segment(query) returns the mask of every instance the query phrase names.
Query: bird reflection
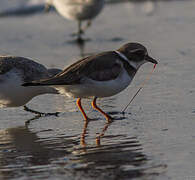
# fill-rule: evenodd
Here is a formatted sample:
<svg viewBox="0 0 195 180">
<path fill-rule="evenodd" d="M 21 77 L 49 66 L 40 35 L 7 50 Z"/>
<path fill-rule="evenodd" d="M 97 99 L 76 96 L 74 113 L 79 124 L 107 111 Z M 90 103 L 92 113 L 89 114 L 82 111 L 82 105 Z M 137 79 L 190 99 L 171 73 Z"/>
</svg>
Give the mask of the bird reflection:
<svg viewBox="0 0 195 180">
<path fill-rule="evenodd" d="M 77 40 L 70 40 L 67 42 L 65 42 L 72 46 L 73 45 L 77 47 L 79 51 L 80 58 L 84 58 L 88 56 L 94 54 L 92 53 L 86 53 L 86 46 L 88 42 L 89 44 L 90 40 L 91 39 L 84 39 L 86 40 L 78 43 Z"/>
<path fill-rule="evenodd" d="M 86 147 L 86 140 L 85 139 L 87 135 L 87 128 L 90 121 L 84 121 L 84 125 L 83 130 L 81 135 L 80 142 L 81 146 L 84 148 Z"/>
<path fill-rule="evenodd" d="M 101 145 L 101 140 L 104 136 L 110 125 L 116 120 L 120 120 L 125 119 L 124 115 L 123 114 L 120 118 L 119 116 L 111 121 L 106 122 L 102 129 L 100 133 L 97 133 L 96 140 L 95 138 L 96 145 L 97 147 Z M 80 140 L 81 148 L 82 146 L 85 150 L 86 146 L 87 148 L 86 143 L 86 138 L 88 134 L 88 130 L 87 129 L 90 122 L 94 120 L 90 120 L 88 121 L 84 121 L 84 124 Z M 120 112 L 117 111 L 113 112 L 109 112 L 109 114 L 115 115 L 117 114 L 118 115 L 122 113 Z"/>
<path fill-rule="evenodd" d="M 104 136 L 106 132 L 113 122 L 118 121 L 116 120 L 121 120 L 125 119 L 125 116 L 119 111 L 112 111 L 108 112 L 108 114 L 113 116 L 112 120 L 106 122 L 102 128 L 99 133 L 96 133 L 97 135 L 95 139 L 96 145 L 97 147 L 101 145 L 101 140 Z M 86 138 L 88 135 L 88 129 L 89 123 L 93 123 L 95 121 L 99 119 L 91 119 L 87 121 L 84 121 L 84 124 L 80 140 L 80 143 L 81 147 L 85 148 L 87 143 L 86 142 Z M 103 103 L 103 106 L 101 107 L 113 109 L 115 106 L 113 102 L 116 100 L 116 97 L 110 97 L 112 98 L 101 99 L 101 103 Z"/>
<path fill-rule="evenodd" d="M 80 141 L 81 148 L 82 146 L 84 149 L 84 151 L 87 146 L 86 139 L 87 134 L 88 136 L 88 130 L 87 130 L 89 123 L 93 120 L 88 120 L 90 121 L 84 121 L 84 125 L 81 136 Z M 104 126 L 101 132 L 97 135 L 96 140 L 96 145 L 99 146 L 101 145 L 101 138 L 104 137 L 105 134 L 108 128 L 111 124 L 113 121 L 109 121 L 111 122 L 107 122 Z"/>
<path fill-rule="evenodd" d="M 74 147 L 74 145 L 79 143 L 78 139 L 75 140 L 75 137 L 71 136 L 64 136 L 48 138 L 41 138 L 37 136 L 37 133 L 31 132 L 27 126 L 20 126 L 22 127 L 13 128 L 2 130 L 0 130 L 0 176 L 6 177 L 9 176 L 17 177 L 18 173 L 22 172 L 28 176 L 28 175 L 32 174 L 32 171 L 36 171 L 36 169 L 40 169 L 40 166 L 51 165 L 52 159 L 63 158 L 67 156 L 72 153 L 68 150 Z M 30 167 L 35 167 L 31 170 Z M 44 171 L 48 171 L 47 169 Z"/>
<path fill-rule="evenodd" d="M 31 122 L 40 118 L 42 116 L 39 115 L 37 115 L 32 118 L 26 121 L 25 122 L 25 126 L 28 127 L 28 126 Z"/>
<path fill-rule="evenodd" d="M 86 46 L 88 42 L 89 44 L 91 40 L 89 39 L 84 39 L 86 40 L 81 43 L 74 43 L 76 42 L 72 40 L 68 42 L 71 44 L 75 44 L 78 48 L 80 53 L 79 52 L 80 58 L 84 58 L 91 55 L 99 53 L 97 52 L 86 52 Z"/>
<path fill-rule="evenodd" d="M 102 133 L 98 133 L 100 134 L 96 137 L 96 145 L 99 146 L 101 145 L 101 139 L 105 134 L 108 128 L 111 124 L 113 121 L 110 121 L 106 123 L 103 128 L 101 132 Z"/>
<path fill-rule="evenodd" d="M 55 168 L 56 175 L 65 179 L 71 176 L 77 179 L 83 174 L 83 177 L 101 179 L 101 177 L 109 177 L 105 179 L 129 179 L 141 177 L 148 177 L 148 170 L 152 175 L 152 169 L 148 165 L 148 157 L 143 153 L 142 146 L 136 137 L 129 137 L 123 134 L 113 135 L 106 135 L 105 133 L 111 124 L 106 124 L 99 135 L 100 139 L 104 138 L 104 145 L 87 145 L 85 139 L 88 134 L 87 126 L 94 121 L 85 121 L 83 130 L 81 136 L 80 146 L 79 143 L 79 135 L 69 136 L 62 135 L 58 137 L 51 135 L 53 130 L 50 129 L 38 132 L 32 132 L 27 126 L 23 126 L 15 128 L 0 130 L 0 176 L 4 179 L 31 177 L 35 179 L 39 179 L 36 177 L 44 177 L 48 174 L 52 179 L 51 173 Z M 42 137 L 37 135 L 38 133 L 42 134 L 46 131 L 52 137 Z M 162 168 L 167 168 L 164 166 L 158 166 L 160 169 L 160 173 Z M 159 174 L 155 170 L 155 174 Z"/>
<path fill-rule="evenodd" d="M 83 43 L 77 43 L 77 45 L 79 49 L 80 53 L 80 57 L 82 58 L 86 57 L 85 50 L 86 41 L 81 42 Z"/>
<path fill-rule="evenodd" d="M 107 121 L 103 127 L 100 133 L 96 133 L 98 134 L 96 137 L 95 142 L 96 140 L 96 145 L 99 146 L 101 145 L 101 138 L 103 138 L 105 134 L 108 129 L 108 127 L 115 121 L 113 120 L 120 120 L 124 119 L 124 116 L 120 117 L 117 117 L 117 119 L 116 118 L 110 121 Z M 86 146 L 86 136 L 88 135 L 88 131 L 87 129 L 90 122 L 95 120 L 97 119 L 91 119 L 87 121 L 84 121 L 84 124 L 80 140 L 81 147 L 85 148 Z M 114 114 L 112 115 L 116 114 L 117 114 L 117 115 L 122 113 L 119 112 L 109 112 L 109 114 Z"/>
<path fill-rule="evenodd" d="M 133 178 L 140 177 L 146 175 L 143 168 L 147 163 L 147 156 L 142 153 L 142 148 L 139 142 L 136 137 L 127 137 L 124 135 L 112 135 L 103 137 L 110 142 L 105 145 L 98 146 L 92 147 L 85 147 L 85 151 L 84 153 L 78 149 L 81 153 L 74 153 L 79 155 L 76 159 L 76 162 L 80 162 L 82 168 L 75 169 L 78 171 L 84 171 L 86 176 L 92 177 L 111 176 L 109 179 L 116 179 Z M 118 142 L 115 140 L 118 139 Z"/>
<path fill-rule="evenodd" d="M 85 172 L 85 176 L 90 177 L 96 178 L 96 176 L 101 179 L 101 176 L 110 177 L 107 179 L 128 179 L 142 177 L 147 177 L 148 173 L 146 169 L 148 168 L 147 164 L 148 160 L 146 155 L 142 151 L 142 147 L 140 143 L 136 137 L 129 137 L 123 134 L 113 135 L 106 135 L 107 130 L 110 126 L 116 119 L 108 123 L 106 123 L 96 138 L 96 145 L 90 145 L 86 143 L 86 138 L 89 134 L 88 129 L 89 123 L 93 123 L 93 120 L 88 121 L 84 121 L 84 124 L 80 140 L 80 145 L 81 147 L 74 150 L 72 154 L 76 155 L 72 163 L 76 162 L 75 171 L 75 175 L 77 171 L 80 176 L 80 172 Z M 120 112 L 110 112 L 113 114 L 120 114 Z M 101 139 L 104 139 L 105 143 L 101 144 Z M 163 169 L 166 166 L 162 166 Z M 120 118 L 116 120 L 121 120 Z"/>
</svg>

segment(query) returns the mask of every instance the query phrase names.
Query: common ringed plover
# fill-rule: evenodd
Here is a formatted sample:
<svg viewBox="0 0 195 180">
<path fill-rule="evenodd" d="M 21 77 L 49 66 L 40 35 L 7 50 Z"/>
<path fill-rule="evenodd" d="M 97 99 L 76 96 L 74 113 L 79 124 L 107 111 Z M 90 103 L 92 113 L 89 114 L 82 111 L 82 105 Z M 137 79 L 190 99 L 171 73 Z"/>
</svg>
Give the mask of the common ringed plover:
<svg viewBox="0 0 195 180">
<path fill-rule="evenodd" d="M 149 56 L 146 48 L 142 44 L 136 43 L 127 43 L 121 47 L 117 50 L 104 52 L 84 58 L 74 63 L 55 76 L 51 78 L 35 81 L 24 83 L 23 86 L 53 86 L 58 89 L 60 93 L 72 97 L 77 98 L 77 105 L 86 120 L 90 120 L 89 119 L 81 105 L 81 99 L 93 97 L 92 107 L 97 110 L 104 115 L 109 123 L 112 119 L 110 116 L 97 106 L 96 102 L 97 98 L 109 97 L 117 94 L 126 88 L 131 82 L 140 66 L 147 62 L 155 64 L 159 63 L 157 61 Z"/>
</svg>

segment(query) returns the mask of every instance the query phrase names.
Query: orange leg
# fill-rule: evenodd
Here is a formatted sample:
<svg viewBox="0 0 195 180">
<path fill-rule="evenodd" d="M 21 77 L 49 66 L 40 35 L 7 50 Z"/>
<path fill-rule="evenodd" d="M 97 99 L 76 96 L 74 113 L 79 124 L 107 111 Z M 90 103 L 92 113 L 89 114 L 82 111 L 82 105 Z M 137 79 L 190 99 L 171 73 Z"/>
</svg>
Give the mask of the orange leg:
<svg viewBox="0 0 195 180">
<path fill-rule="evenodd" d="M 89 119 L 81 105 L 81 98 L 78 98 L 77 101 L 77 105 L 83 116 L 86 121 L 90 120 Z"/>
<path fill-rule="evenodd" d="M 109 124 L 112 120 L 112 117 L 110 116 L 98 107 L 96 103 L 97 98 L 96 96 L 92 102 L 92 107 L 96 110 L 103 114 L 106 118 Z"/>
</svg>

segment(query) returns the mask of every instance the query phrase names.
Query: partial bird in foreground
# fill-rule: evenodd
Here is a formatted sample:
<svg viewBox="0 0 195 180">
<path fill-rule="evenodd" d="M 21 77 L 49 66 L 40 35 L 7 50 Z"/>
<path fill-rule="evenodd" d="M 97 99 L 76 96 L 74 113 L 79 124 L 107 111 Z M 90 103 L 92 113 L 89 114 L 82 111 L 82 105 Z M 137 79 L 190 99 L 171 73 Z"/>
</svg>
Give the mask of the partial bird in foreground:
<svg viewBox="0 0 195 180">
<path fill-rule="evenodd" d="M 103 8 L 104 4 L 104 0 L 47 0 L 46 7 L 46 8 L 44 9 L 49 10 L 50 6 L 54 6 L 55 8 L 61 16 L 70 20 L 73 20 L 78 21 L 78 27 L 77 38 L 78 42 L 83 42 L 82 35 L 84 32 L 91 24 L 92 19 L 96 17 L 101 11 Z M 85 28 L 82 28 L 82 23 L 83 21 L 87 21 L 87 24 Z"/>
<path fill-rule="evenodd" d="M 58 89 L 60 93 L 69 96 L 77 98 L 77 105 L 84 117 L 86 121 L 90 120 L 82 107 L 81 102 L 81 98 L 89 98 L 93 96 L 92 107 L 97 110 L 105 116 L 108 122 L 111 122 L 112 117 L 110 116 L 97 106 L 96 102 L 97 98 L 107 97 L 112 96 L 117 94 L 126 88 L 131 82 L 140 66 L 147 62 L 155 64 L 159 63 L 157 61 L 149 56 L 146 48 L 142 45 L 138 43 L 127 43 L 121 47 L 117 50 L 113 51 L 109 51 L 87 57 L 76 62 L 65 69 L 63 71 L 52 78 L 29 82 L 22 85 L 25 86 L 53 86 Z"/>
<path fill-rule="evenodd" d="M 22 84 L 26 82 L 37 80 L 45 78 L 50 78 L 62 71 L 62 70 L 53 68 L 54 69 L 46 69 L 43 65 L 36 62 L 30 59 L 28 59 L 23 57 L 9 56 L 0 56 L 0 108 L 9 107 L 15 107 L 24 106 L 24 109 L 28 111 L 33 112 L 40 115 L 46 115 L 47 113 L 40 113 L 40 112 L 29 109 L 26 105 L 33 97 L 40 95 L 49 93 L 50 94 L 58 94 L 58 92 L 55 88 L 51 87 L 30 87 L 26 88 L 21 85 Z M 53 115 L 51 114 L 53 113 L 48 113 L 49 114 Z"/>
</svg>

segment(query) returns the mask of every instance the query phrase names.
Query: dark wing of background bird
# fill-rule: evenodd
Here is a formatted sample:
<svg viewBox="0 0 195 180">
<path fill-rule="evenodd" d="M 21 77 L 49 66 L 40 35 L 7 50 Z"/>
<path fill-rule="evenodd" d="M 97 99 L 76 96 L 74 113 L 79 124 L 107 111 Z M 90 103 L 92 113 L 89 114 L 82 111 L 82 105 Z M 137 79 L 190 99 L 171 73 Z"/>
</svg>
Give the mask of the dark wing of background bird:
<svg viewBox="0 0 195 180">
<path fill-rule="evenodd" d="M 41 64 L 37 63 L 34 61 L 23 57 L 7 56 L 0 56 L 0 74 L 4 74 L 8 72 L 13 69 L 14 70 L 20 74 L 23 78 L 24 82 L 27 82 L 41 79 L 45 78 L 49 78 L 49 75 L 47 69 Z"/>
</svg>

